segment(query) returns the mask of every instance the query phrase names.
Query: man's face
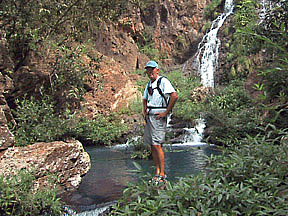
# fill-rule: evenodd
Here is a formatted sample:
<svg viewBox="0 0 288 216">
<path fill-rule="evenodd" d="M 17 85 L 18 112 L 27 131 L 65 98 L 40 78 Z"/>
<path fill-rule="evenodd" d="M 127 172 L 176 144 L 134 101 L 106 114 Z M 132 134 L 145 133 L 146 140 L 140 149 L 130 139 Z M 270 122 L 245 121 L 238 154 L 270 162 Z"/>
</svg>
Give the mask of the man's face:
<svg viewBox="0 0 288 216">
<path fill-rule="evenodd" d="M 157 68 L 146 68 L 146 71 L 145 71 L 150 80 L 153 82 L 157 79 L 159 73 L 159 69 Z"/>
</svg>

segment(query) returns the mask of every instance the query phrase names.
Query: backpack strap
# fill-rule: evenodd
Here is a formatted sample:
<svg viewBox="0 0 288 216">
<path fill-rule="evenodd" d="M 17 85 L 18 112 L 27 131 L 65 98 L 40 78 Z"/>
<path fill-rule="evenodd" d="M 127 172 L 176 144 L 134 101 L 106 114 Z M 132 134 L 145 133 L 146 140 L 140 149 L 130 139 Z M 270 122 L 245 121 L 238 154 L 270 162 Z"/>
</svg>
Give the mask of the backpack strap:
<svg viewBox="0 0 288 216">
<path fill-rule="evenodd" d="M 163 77 L 162 76 L 158 79 L 157 83 L 157 87 L 156 87 L 159 93 L 163 98 L 165 102 L 165 106 L 168 107 L 168 104 L 167 99 L 164 95 L 160 87 L 161 81 L 161 80 Z"/>
<path fill-rule="evenodd" d="M 164 100 L 165 103 L 164 106 L 156 107 L 149 106 L 146 108 L 155 109 L 161 109 L 166 108 L 168 107 L 168 103 L 167 99 L 164 95 L 160 87 L 161 81 L 161 79 L 164 77 L 162 76 L 161 75 L 157 81 L 157 87 L 152 89 L 157 89 L 157 90 L 161 96 Z M 149 86 L 151 85 L 151 81 L 150 81 L 146 84 Z"/>
</svg>

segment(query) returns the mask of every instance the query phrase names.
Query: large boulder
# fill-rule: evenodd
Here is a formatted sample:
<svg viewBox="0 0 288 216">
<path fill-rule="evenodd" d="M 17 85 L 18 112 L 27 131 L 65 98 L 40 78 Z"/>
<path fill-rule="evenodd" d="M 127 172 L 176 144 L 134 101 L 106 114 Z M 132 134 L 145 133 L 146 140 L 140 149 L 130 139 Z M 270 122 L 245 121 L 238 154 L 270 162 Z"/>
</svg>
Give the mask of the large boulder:
<svg viewBox="0 0 288 216">
<path fill-rule="evenodd" d="M 81 177 L 85 175 L 89 170 L 91 166 L 90 158 L 87 152 L 84 151 L 82 144 L 78 141 L 65 142 L 59 141 L 48 143 L 41 142 L 24 147 L 15 147 L 7 149 L 0 158 L 0 175 L 8 176 L 15 174 L 19 170 L 25 169 L 32 172 L 35 172 L 38 185 L 46 185 L 48 176 L 52 174 L 56 175 L 58 177 L 58 181 L 64 190 L 72 190 L 77 189 L 81 182 Z"/>
</svg>

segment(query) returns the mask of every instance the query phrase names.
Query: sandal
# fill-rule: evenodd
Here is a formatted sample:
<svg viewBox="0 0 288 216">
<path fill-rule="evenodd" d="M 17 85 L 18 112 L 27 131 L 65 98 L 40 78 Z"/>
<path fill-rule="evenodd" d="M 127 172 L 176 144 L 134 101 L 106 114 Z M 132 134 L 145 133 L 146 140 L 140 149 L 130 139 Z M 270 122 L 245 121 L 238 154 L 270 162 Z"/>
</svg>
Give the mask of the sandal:
<svg viewBox="0 0 288 216">
<path fill-rule="evenodd" d="M 155 175 L 152 179 L 148 181 L 150 184 L 156 183 L 158 181 L 161 176 L 159 175 Z"/>
<path fill-rule="evenodd" d="M 153 184 L 157 186 L 164 184 L 166 184 L 168 182 L 166 174 L 165 176 L 157 175 L 156 175 L 148 182 L 151 184 Z"/>
<path fill-rule="evenodd" d="M 159 180 L 158 178 L 158 182 L 159 186 L 161 184 L 166 184 L 168 182 L 167 177 L 165 174 L 164 176 L 160 176 Z"/>
</svg>

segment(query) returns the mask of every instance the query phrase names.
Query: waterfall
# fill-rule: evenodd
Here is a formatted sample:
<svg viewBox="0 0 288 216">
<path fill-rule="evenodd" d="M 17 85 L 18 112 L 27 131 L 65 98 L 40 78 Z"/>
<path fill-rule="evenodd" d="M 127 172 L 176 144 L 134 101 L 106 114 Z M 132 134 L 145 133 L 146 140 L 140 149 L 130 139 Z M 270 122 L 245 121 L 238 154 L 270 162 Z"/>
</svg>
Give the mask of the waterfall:
<svg viewBox="0 0 288 216">
<path fill-rule="evenodd" d="M 261 0 L 261 10 L 259 14 L 260 20 L 260 22 L 264 19 L 267 11 L 266 5 L 266 1 L 265 0 Z"/>
<path fill-rule="evenodd" d="M 184 135 L 181 143 L 180 144 L 178 143 L 172 145 L 178 147 L 193 146 L 206 145 L 206 143 L 201 142 L 203 138 L 203 135 L 205 127 L 205 123 L 204 119 L 201 118 L 196 120 L 196 126 L 193 128 L 183 128 L 185 135 Z"/>
<path fill-rule="evenodd" d="M 206 87 L 214 87 L 214 72 L 216 71 L 218 64 L 218 50 L 220 46 L 221 42 L 217 37 L 217 33 L 222 26 L 227 17 L 233 13 L 234 4 L 233 6 L 233 0 L 226 0 L 225 3 L 224 12 L 220 15 L 213 21 L 210 29 L 208 33 L 204 35 L 203 39 L 201 41 L 198 46 L 198 50 L 196 54 L 196 58 L 194 63 L 197 67 L 201 78 L 201 83 Z M 204 130 L 206 126 L 205 124 L 205 120 L 200 117 L 200 119 L 197 119 L 195 128 L 190 129 L 186 129 L 186 130 L 190 136 L 187 136 L 183 143 L 197 143 L 201 142 L 203 135 Z M 185 64 L 184 67 L 185 68 L 187 64 Z"/>
<path fill-rule="evenodd" d="M 268 10 L 272 8 L 272 2 L 269 0 L 261 0 L 260 4 L 261 6 L 261 7 L 259 14 L 259 19 L 260 17 L 259 25 L 264 20 Z"/>
<path fill-rule="evenodd" d="M 218 65 L 218 50 L 221 43 L 219 39 L 217 38 L 217 34 L 219 30 L 223 24 L 225 20 L 233 11 L 233 0 L 226 0 L 225 5 L 224 13 L 220 15 L 213 21 L 209 32 L 204 36 L 202 40 L 199 44 L 198 46 L 198 50 L 196 59 L 196 63 L 198 66 L 198 71 L 201 77 L 201 81 L 204 86 L 209 87 L 214 87 L 214 73 Z"/>
</svg>

